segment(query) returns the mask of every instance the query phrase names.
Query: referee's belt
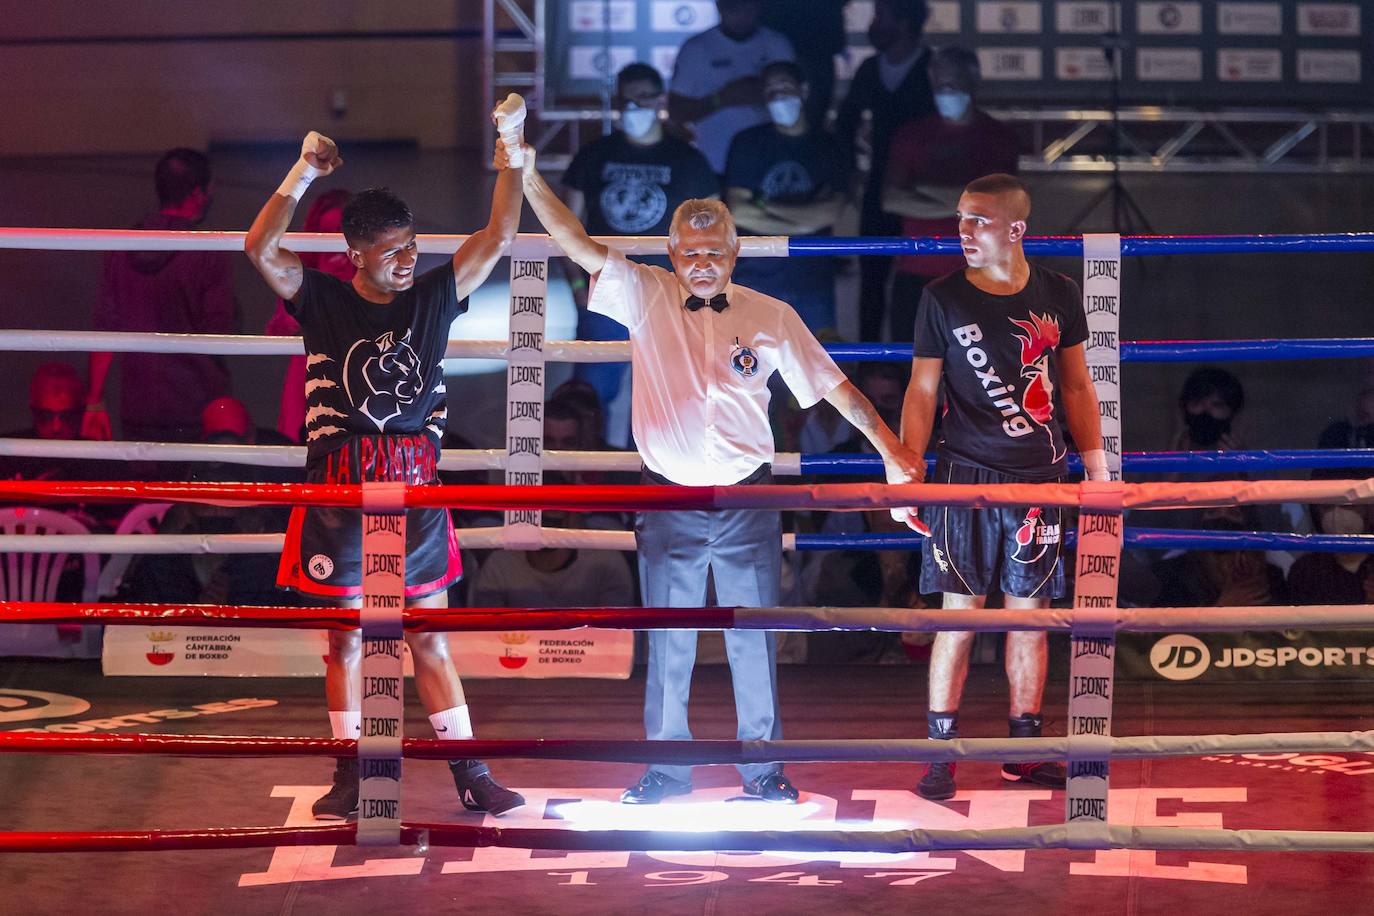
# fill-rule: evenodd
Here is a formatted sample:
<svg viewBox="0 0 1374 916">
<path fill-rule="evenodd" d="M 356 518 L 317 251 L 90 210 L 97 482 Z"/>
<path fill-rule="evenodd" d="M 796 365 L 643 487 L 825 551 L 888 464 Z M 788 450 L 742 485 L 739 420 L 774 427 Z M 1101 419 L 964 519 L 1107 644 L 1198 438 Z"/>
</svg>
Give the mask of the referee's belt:
<svg viewBox="0 0 1374 916">
<path fill-rule="evenodd" d="M 729 485 L 740 485 L 761 484 L 771 477 L 771 463 L 765 462 L 749 475 Z M 659 474 L 658 474 L 646 466 L 641 469 L 644 476 L 655 484 L 670 486 L 684 486 Z"/>
</svg>

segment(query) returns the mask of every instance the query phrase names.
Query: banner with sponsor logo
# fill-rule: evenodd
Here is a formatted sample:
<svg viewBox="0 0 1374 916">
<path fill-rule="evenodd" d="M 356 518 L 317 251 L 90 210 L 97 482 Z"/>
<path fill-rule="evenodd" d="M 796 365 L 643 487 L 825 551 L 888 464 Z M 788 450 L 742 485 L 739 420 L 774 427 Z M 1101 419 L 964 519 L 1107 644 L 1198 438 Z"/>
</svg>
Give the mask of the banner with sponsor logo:
<svg viewBox="0 0 1374 916">
<path fill-rule="evenodd" d="M 976 50 L 982 66 L 982 104 L 1106 104 L 1110 72 L 1106 50 L 1113 49 L 1123 104 L 1157 104 L 1165 88 L 1173 104 L 1365 105 L 1374 94 L 1374 30 L 1366 29 L 1368 2 L 1313 2 L 1306 0 L 1042 0 L 931 0 L 924 34 L 933 45 L 957 44 Z M 634 60 L 649 63 L 671 80 L 679 47 L 686 39 L 718 24 L 715 4 L 706 0 L 572 0 L 545 4 L 547 108 L 580 107 L 610 91 L 615 73 Z M 847 47 L 836 59 L 837 78 L 843 84 L 873 51 L 867 33 L 874 16 L 874 0 L 851 0 L 843 10 Z"/>
<path fill-rule="evenodd" d="M 1276 632 L 1250 631 L 1231 633 L 1173 634 L 1123 634 L 1120 641 L 1119 670 L 1123 678 L 1173 682 L 1213 683 L 1255 681 L 1346 680 L 1374 680 L 1374 631 L 1311 631 L 1291 630 Z"/>
<path fill-rule="evenodd" d="M 1112 621 L 1117 600 L 1119 565 L 1123 524 L 1120 509 L 1121 484 L 1112 482 L 1084 483 L 1085 495 L 1088 488 L 1113 489 L 1117 512 L 1084 510 L 1079 518 L 1074 604 L 1075 612 L 1070 641 L 1071 660 L 1068 711 L 1070 751 L 1066 805 L 1068 820 L 1106 822 L 1109 775 L 1108 759 L 1075 753 L 1075 738 L 1095 740 L 1110 738 L 1115 668 L 1115 641 Z"/>
<path fill-rule="evenodd" d="M 1112 480 L 1121 480 L 1120 346 L 1121 261 L 1120 236 L 1116 234 L 1088 234 L 1083 237 L 1084 253 L 1083 295 L 1089 338 L 1085 350 L 1085 357 L 1098 399 L 1103 446 Z"/>
<path fill-rule="evenodd" d="M 406 520 L 403 483 L 363 483 L 361 611 L 361 728 L 358 741 L 359 789 L 358 845 L 395 845 L 400 839 L 400 796 L 404 710 L 403 611 L 405 600 Z"/>
<path fill-rule="evenodd" d="M 507 405 L 507 460 L 505 476 L 507 485 L 539 485 L 542 481 L 544 379 L 545 307 L 547 296 L 547 259 L 516 259 L 511 259 Z M 540 546 L 541 512 L 535 508 L 505 511 L 504 543 L 508 547 L 535 548 Z"/>
<path fill-rule="evenodd" d="M 109 676 L 323 677 L 328 640 L 324 631 L 249 629 L 168 628 L 120 626 L 106 628 L 102 671 Z M 627 679 L 632 671 L 633 633 L 629 631 L 582 629 L 570 631 L 515 633 L 462 633 L 452 637 L 452 652 L 461 677 L 514 677 L 525 678 L 580 677 Z M 406 673 L 412 673 L 408 649 L 405 650 Z"/>
</svg>

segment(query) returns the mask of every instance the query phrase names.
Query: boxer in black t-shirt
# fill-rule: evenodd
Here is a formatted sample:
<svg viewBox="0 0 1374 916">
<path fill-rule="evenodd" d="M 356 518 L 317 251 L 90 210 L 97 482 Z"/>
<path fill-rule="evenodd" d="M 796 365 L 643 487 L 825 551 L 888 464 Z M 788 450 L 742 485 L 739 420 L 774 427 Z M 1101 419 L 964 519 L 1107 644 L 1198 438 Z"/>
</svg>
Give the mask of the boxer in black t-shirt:
<svg viewBox="0 0 1374 916">
<path fill-rule="evenodd" d="M 976 484 L 1054 481 L 1063 476 L 1066 447 L 1060 407 L 1091 479 L 1108 479 L 1096 396 L 1085 361 L 1086 320 L 1079 289 L 1072 279 L 1027 262 L 1022 246 L 1031 204 L 1028 193 L 1015 177 L 995 173 L 966 186 L 956 212 L 967 269 L 944 276 L 925 287 L 916 319 L 913 371 L 903 410 L 903 439 L 911 448 L 924 450 L 931 435 L 940 383 L 946 391 L 934 482 Z M 1060 552 L 1063 530 L 1060 510 L 1048 507 L 985 508 L 929 507 L 923 516 L 933 535 L 922 544 L 921 592 L 943 591 L 945 608 L 981 608 L 991 588 L 1001 589 L 1007 608 L 1041 608 L 1065 592 Z M 1047 659 L 1045 632 L 1007 633 L 1006 663 L 1010 689 L 1011 737 L 1038 737 Z M 957 708 L 966 678 L 974 632 L 938 633 L 930 663 L 928 735 L 939 740 L 957 737 Z M 1054 763 L 1004 764 L 1002 774 L 1008 781 L 1063 788 L 1064 768 Z M 917 787 L 923 798 L 944 799 L 955 795 L 954 764 L 930 763 Z"/>
<path fill-rule="evenodd" d="M 313 178 L 330 174 L 343 163 L 333 142 L 313 132 L 306 139 L 299 162 L 259 214 L 247 236 L 246 250 L 256 267 L 301 326 L 306 352 L 307 481 L 322 483 L 391 481 L 419 484 L 436 483 L 439 448 L 447 417 L 442 359 L 453 320 L 466 311 L 468 295 L 484 281 L 516 235 L 522 196 L 520 170 L 503 169 L 498 176 L 488 226 L 472 234 L 449 262 L 416 277 L 417 249 L 412 213 L 406 204 L 385 188 L 359 192 L 343 210 L 342 225 L 349 259 L 357 269 L 351 283 L 307 268 L 281 242 L 302 193 Z M 361 510 L 311 506 L 293 510 L 277 584 L 317 597 L 356 605 L 361 591 Z M 456 541 L 447 509 L 408 510 L 405 596 L 408 607 L 447 608 L 447 587 L 461 575 Z M 437 735 L 443 739 L 472 738 L 471 721 L 445 633 L 407 634 L 415 669 L 416 685 Z M 331 631 L 325 686 L 334 737 L 357 738 L 360 715 L 360 633 Z M 496 783 L 483 762 L 470 759 L 449 762 L 461 801 L 470 810 L 499 814 L 524 804 L 524 798 Z M 359 795 L 356 757 L 339 758 L 332 789 L 313 806 L 316 819 L 345 819 L 355 814 Z"/>
</svg>

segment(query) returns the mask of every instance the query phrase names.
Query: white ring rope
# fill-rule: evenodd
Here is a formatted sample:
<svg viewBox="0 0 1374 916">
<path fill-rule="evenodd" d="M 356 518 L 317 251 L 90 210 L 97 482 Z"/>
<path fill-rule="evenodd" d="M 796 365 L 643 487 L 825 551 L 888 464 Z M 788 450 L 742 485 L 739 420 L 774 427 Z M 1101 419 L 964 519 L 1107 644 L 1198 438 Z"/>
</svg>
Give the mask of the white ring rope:
<svg viewBox="0 0 1374 916">
<path fill-rule="evenodd" d="M 211 462 L 264 467 L 304 467 L 306 450 L 304 446 L 269 446 L 255 445 L 67 440 L 0 438 L 0 456 L 132 461 Z M 544 470 L 638 472 L 643 464 L 638 453 L 625 451 L 577 451 L 548 450 L 543 453 Z M 448 449 L 441 453 L 439 469 L 445 471 L 502 470 L 506 463 L 505 449 Z M 797 452 L 777 455 L 773 466 L 776 474 L 800 474 L 800 456 Z"/>
<path fill-rule="evenodd" d="M 0 249 L 92 251 L 244 251 L 246 233 L 238 231 L 199 231 L 43 228 L 0 228 Z M 343 252 L 347 246 L 342 234 L 293 232 L 284 234 L 282 245 L 295 252 Z M 652 236 L 598 237 L 596 241 L 631 255 L 666 255 L 667 237 Z M 520 233 L 506 253 L 529 259 L 563 255 L 562 250 L 548 235 L 537 233 Z M 740 237 L 742 257 L 787 257 L 789 238 L 784 236 Z M 470 237 L 465 234 L 417 234 L 416 239 L 421 254 L 453 254 Z"/>
<path fill-rule="evenodd" d="M 0 329 L 0 351 L 85 352 L 125 352 L 179 354 L 261 356 L 300 356 L 304 354 L 303 338 L 261 335 L 232 335 Z M 630 359 L 629 341 L 568 341 L 546 341 L 545 356 L 548 360 L 573 363 L 625 362 Z M 505 359 L 509 345 L 509 340 L 469 340 L 449 339 L 444 358 Z"/>
</svg>

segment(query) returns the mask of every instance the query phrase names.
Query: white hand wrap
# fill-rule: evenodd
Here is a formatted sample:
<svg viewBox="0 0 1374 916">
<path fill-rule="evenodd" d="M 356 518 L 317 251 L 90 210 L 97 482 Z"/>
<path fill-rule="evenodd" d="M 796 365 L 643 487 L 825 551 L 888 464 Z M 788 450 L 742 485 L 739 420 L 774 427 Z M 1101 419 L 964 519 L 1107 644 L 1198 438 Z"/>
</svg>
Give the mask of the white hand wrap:
<svg viewBox="0 0 1374 916">
<path fill-rule="evenodd" d="M 527 112 L 524 100 L 520 95 L 512 93 L 494 109 L 492 117 L 507 155 L 511 168 L 521 168 L 523 164 L 523 125 L 526 119 Z"/>
<path fill-rule="evenodd" d="M 303 141 L 301 157 L 289 172 L 276 192 L 282 196 L 289 197 L 298 202 L 315 178 L 320 177 L 321 171 L 306 161 L 305 154 L 316 152 L 318 141 L 325 138 L 316 131 L 310 131 Z"/>
<path fill-rule="evenodd" d="M 1104 449 L 1091 449 L 1083 452 L 1081 456 L 1085 473 L 1085 479 L 1092 481 L 1106 481 L 1111 479 Z"/>
</svg>

